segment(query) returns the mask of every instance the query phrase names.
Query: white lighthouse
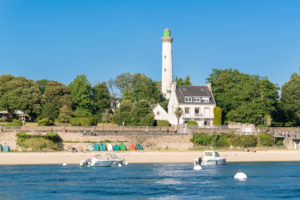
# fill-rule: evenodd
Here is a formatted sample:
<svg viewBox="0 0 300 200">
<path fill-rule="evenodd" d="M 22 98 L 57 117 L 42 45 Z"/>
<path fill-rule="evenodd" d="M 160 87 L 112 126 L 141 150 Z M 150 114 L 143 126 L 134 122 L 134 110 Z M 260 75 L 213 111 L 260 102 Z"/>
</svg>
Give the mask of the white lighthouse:
<svg viewBox="0 0 300 200">
<path fill-rule="evenodd" d="M 171 91 L 172 77 L 173 77 L 172 68 L 172 44 L 173 38 L 171 37 L 171 33 L 169 29 L 167 27 L 164 31 L 164 35 L 161 39 L 162 43 L 162 84 L 162 92 L 165 98 L 168 99 L 169 99 Z"/>
</svg>

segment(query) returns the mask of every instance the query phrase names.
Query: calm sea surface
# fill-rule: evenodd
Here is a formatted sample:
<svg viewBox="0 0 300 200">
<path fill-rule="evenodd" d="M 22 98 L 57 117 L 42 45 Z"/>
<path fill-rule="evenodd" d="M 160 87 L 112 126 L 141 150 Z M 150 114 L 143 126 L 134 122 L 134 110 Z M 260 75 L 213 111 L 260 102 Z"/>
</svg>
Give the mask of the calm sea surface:
<svg viewBox="0 0 300 200">
<path fill-rule="evenodd" d="M 193 171 L 193 164 L 130 164 L 124 167 L 94 168 L 81 168 L 77 165 L 69 165 L 65 167 L 58 165 L 24 165 L 0 166 L 0 199 L 70 199 L 74 200 L 85 199 L 300 199 L 300 162 L 249 162 L 245 163 L 230 163 L 225 166 L 218 166 L 206 167 L 201 171 Z M 245 172 L 248 176 L 247 180 L 242 182 L 233 179 L 234 174 L 239 170 Z"/>
</svg>

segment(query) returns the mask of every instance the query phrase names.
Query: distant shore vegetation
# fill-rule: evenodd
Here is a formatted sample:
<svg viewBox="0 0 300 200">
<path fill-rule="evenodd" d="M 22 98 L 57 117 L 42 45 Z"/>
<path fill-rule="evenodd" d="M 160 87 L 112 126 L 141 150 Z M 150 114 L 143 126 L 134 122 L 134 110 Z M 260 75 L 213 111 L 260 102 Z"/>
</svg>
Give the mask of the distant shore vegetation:
<svg viewBox="0 0 300 200">
<path fill-rule="evenodd" d="M 153 126 L 161 123 L 154 120 L 154 116 L 152 112 L 151 106 L 155 104 L 159 104 L 167 111 L 168 101 L 163 98 L 160 81 L 154 81 L 145 75 L 138 73 L 136 74 L 124 73 L 106 82 L 102 82 L 92 85 L 85 75 L 78 75 L 69 85 L 65 85 L 59 82 L 45 79 L 34 81 L 21 76 L 5 75 L 0 75 L 0 111 L 8 111 L 7 115 L 0 117 L 0 122 L 8 122 L 7 125 L 15 126 L 22 125 L 14 111 L 19 110 L 24 111 L 26 118 L 26 122 L 38 122 L 39 125 L 53 125 L 56 123 L 70 123 L 73 125 L 94 125 L 98 122 L 107 123 L 112 122 L 119 125 L 130 126 Z M 212 90 L 218 107 L 216 111 L 218 117 L 213 124 L 217 125 L 226 124 L 230 121 L 244 123 L 250 123 L 260 126 L 300 126 L 300 77 L 298 73 L 292 74 L 290 80 L 281 86 L 281 92 L 279 93 L 280 88 L 265 77 L 254 75 L 245 74 L 233 69 L 214 69 L 206 80 L 212 84 Z M 192 85 L 189 75 L 183 79 L 176 77 L 175 81 L 180 85 Z"/>
</svg>

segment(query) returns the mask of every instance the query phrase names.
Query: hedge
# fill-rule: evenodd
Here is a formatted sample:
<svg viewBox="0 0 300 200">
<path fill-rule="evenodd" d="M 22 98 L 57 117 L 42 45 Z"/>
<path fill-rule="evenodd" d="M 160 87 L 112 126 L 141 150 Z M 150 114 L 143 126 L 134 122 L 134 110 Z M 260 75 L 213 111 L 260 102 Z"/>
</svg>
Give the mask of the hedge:
<svg viewBox="0 0 300 200">
<path fill-rule="evenodd" d="M 197 125 L 199 124 L 195 121 L 189 121 L 188 120 L 187 125 L 193 125 L 191 126 Z"/>
<path fill-rule="evenodd" d="M 170 125 L 168 121 L 166 120 L 156 120 L 156 125 L 159 127 L 165 127 Z"/>
<path fill-rule="evenodd" d="M 18 120 L 13 120 L 12 122 L 6 123 L 6 126 L 22 126 L 23 125 L 22 121 Z"/>
<path fill-rule="evenodd" d="M 93 126 L 97 125 L 97 118 L 95 117 L 85 117 L 83 118 L 71 118 L 70 120 L 70 124 L 73 126 Z"/>
<path fill-rule="evenodd" d="M 50 126 L 54 125 L 54 123 L 52 119 L 46 118 L 44 118 L 38 121 L 38 126 Z"/>
<path fill-rule="evenodd" d="M 228 147 L 231 145 L 235 147 L 255 147 L 259 144 L 263 146 L 272 146 L 273 144 L 273 138 L 271 134 L 267 133 L 263 133 L 258 136 L 252 135 L 238 135 L 231 133 L 219 133 L 221 134 L 214 133 L 211 135 L 204 133 L 194 133 L 193 138 L 192 137 L 191 142 L 198 144 L 202 146 L 224 147 Z"/>
</svg>

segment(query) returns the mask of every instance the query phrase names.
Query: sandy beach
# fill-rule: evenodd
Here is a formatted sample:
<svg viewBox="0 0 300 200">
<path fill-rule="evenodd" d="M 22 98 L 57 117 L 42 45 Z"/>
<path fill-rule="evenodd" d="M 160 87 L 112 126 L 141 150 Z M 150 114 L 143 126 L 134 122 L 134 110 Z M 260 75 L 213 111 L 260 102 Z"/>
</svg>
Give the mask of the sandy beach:
<svg viewBox="0 0 300 200">
<path fill-rule="evenodd" d="M 106 153 L 93 152 L 83 153 L 59 152 L 48 152 L 44 153 L 40 152 L 11 152 L 7 153 L 0 153 L 0 165 L 11 164 L 60 164 L 64 163 L 73 164 L 78 164 L 82 159 L 92 158 L 96 154 L 101 154 L 105 155 Z M 203 151 L 190 151 L 188 152 L 121 152 L 115 153 L 120 157 L 124 158 L 130 163 L 167 163 L 192 162 L 196 157 L 203 156 Z M 220 156 L 226 157 L 228 162 L 236 162 L 259 161 L 300 161 L 300 151 L 279 151 L 266 151 L 248 152 L 236 151 L 220 152 Z"/>
</svg>

